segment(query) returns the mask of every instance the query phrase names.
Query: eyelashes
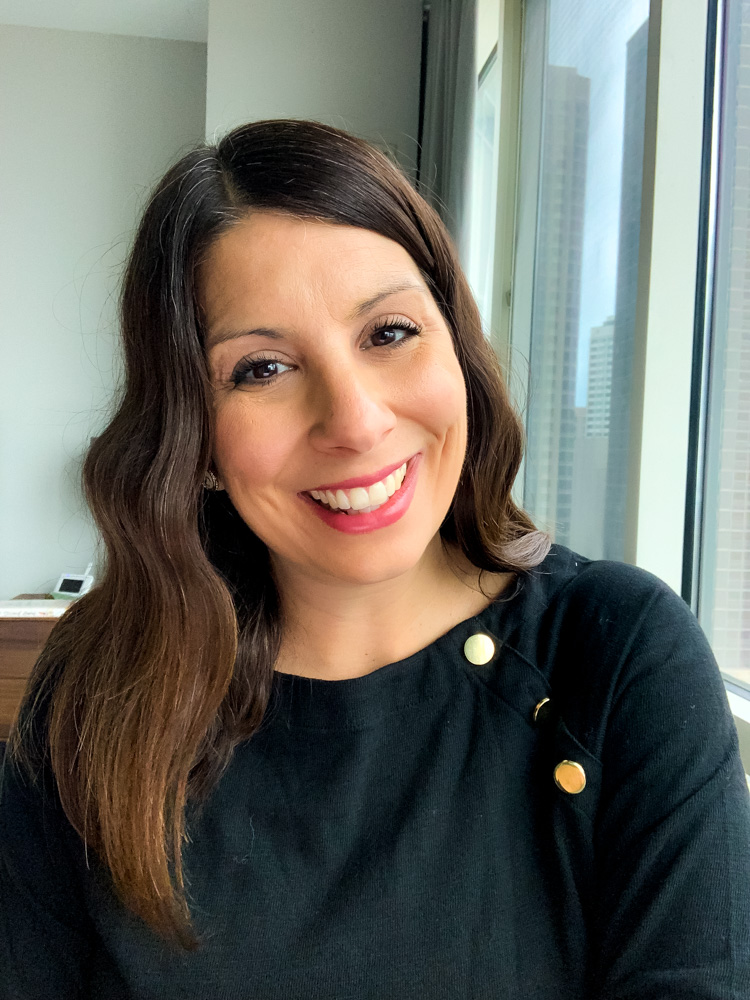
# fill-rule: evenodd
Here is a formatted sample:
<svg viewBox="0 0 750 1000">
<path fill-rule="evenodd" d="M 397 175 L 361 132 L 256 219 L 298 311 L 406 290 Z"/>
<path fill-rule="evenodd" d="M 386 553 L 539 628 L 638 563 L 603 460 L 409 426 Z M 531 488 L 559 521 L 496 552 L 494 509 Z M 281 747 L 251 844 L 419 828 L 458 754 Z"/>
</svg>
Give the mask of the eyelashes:
<svg viewBox="0 0 750 1000">
<path fill-rule="evenodd" d="M 291 366 L 286 365 L 272 357 L 257 357 L 253 359 L 244 359 L 238 363 L 231 376 L 230 381 L 236 387 L 245 384 L 268 384 L 284 372 L 278 369 L 291 370 Z M 247 377 L 253 375 L 252 379 Z"/>
<path fill-rule="evenodd" d="M 234 368 L 229 380 L 236 389 L 242 386 L 267 386 L 275 382 L 284 372 L 292 370 L 293 366 L 286 364 L 270 353 L 262 353 L 241 359 Z M 422 333 L 422 327 L 408 320 L 393 318 L 379 324 L 367 333 L 366 339 L 371 341 L 370 346 L 361 348 L 365 350 L 394 351 Z M 384 340 L 386 334 L 403 333 L 398 339 Z"/>
</svg>

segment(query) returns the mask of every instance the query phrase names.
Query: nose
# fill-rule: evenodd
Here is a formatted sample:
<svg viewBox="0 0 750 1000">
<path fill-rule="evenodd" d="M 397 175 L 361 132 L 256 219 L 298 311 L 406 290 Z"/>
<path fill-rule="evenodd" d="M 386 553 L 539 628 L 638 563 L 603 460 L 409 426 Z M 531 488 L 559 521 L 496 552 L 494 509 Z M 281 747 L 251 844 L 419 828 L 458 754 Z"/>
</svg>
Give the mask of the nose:
<svg viewBox="0 0 750 1000">
<path fill-rule="evenodd" d="M 316 378 L 310 402 L 313 418 L 310 434 L 311 443 L 321 451 L 341 453 L 345 451 L 365 453 L 376 448 L 395 427 L 396 417 L 388 402 L 386 392 L 376 373 L 363 371 L 354 364 L 321 373 Z"/>
</svg>

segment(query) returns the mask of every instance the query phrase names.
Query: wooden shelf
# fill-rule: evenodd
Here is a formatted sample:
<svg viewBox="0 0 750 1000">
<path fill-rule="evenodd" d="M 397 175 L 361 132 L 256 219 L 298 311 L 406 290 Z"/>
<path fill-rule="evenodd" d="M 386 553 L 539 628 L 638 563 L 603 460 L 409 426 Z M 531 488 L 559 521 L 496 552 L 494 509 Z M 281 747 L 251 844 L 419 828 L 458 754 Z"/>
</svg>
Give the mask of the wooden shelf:
<svg viewBox="0 0 750 1000">
<path fill-rule="evenodd" d="M 31 671 L 57 620 L 25 618 L 0 618 L 0 741 L 6 740 L 21 701 Z"/>
</svg>

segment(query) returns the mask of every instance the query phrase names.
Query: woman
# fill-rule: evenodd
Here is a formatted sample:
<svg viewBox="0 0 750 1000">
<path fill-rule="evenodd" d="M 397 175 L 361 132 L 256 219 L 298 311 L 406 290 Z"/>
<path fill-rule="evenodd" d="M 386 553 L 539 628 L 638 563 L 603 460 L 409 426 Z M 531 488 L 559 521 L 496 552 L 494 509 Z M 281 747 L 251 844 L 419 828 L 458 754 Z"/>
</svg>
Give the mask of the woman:
<svg viewBox="0 0 750 1000">
<path fill-rule="evenodd" d="M 313 122 L 273 121 L 249 124 L 183 158 L 157 187 L 137 234 L 121 302 L 127 380 L 120 407 L 84 463 L 87 495 L 108 550 L 101 583 L 66 612 L 34 670 L 7 755 L 0 808 L 0 903 L 3 968 L 0 997 L 389 998 L 737 998 L 750 992 L 750 808 L 733 722 L 715 661 L 697 622 L 680 599 L 654 576 L 629 566 L 588 560 L 550 543 L 509 495 L 521 456 L 521 432 L 453 248 L 439 219 L 384 156 L 353 136 Z"/>
</svg>

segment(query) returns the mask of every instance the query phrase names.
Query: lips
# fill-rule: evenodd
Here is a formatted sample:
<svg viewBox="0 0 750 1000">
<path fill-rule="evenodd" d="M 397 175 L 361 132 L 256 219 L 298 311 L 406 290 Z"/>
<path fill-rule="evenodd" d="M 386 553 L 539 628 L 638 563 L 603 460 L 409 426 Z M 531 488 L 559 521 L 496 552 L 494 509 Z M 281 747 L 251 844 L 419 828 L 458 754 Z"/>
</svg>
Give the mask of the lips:
<svg viewBox="0 0 750 1000">
<path fill-rule="evenodd" d="M 343 490 L 360 487 L 366 488 L 386 478 L 404 464 L 410 461 L 414 457 L 413 455 L 406 459 L 402 459 L 372 474 L 363 476 L 355 477 L 344 481 L 317 486 L 312 490 L 305 491 L 310 493 L 315 492 L 323 492 L 330 491 L 334 493 L 339 489 Z"/>
<path fill-rule="evenodd" d="M 405 462 L 402 466 L 382 480 L 376 482 L 367 487 L 360 486 L 345 490 L 340 488 L 335 491 L 330 490 L 324 491 L 313 490 L 309 493 L 317 502 L 322 503 L 334 510 L 361 511 L 369 511 L 376 508 L 386 502 L 401 487 L 406 471 L 408 463 Z"/>
<path fill-rule="evenodd" d="M 419 451 L 407 463 L 406 473 L 400 488 L 382 504 L 371 510 L 357 512 L 353 515 L 348 511 L 331 509 L 314 499 L 309 492 L 302 492 L 298 494 L 301 500 L 307 504 L 311 510 L 331 528 L 347 534 L 362 534 L 386 527 L 402 518 L 410 506 L 415 489 L 418 469 L 422 455 Z"/>
</svg>

